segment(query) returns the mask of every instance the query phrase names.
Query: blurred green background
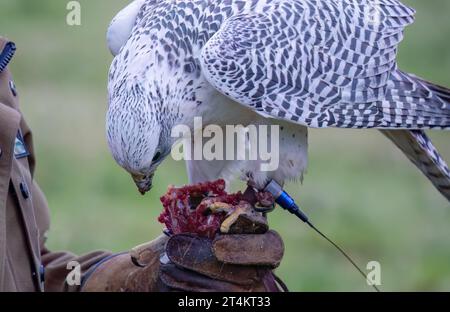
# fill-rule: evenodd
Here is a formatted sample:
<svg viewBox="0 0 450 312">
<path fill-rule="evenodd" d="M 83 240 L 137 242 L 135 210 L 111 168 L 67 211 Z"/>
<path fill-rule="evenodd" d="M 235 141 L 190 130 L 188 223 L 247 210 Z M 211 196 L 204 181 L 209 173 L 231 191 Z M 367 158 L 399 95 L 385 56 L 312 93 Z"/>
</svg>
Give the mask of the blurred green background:
<svg viewBox="0 0 450 312">
<path fill-rule="evenodd" d="M 21 97 L 22 108 L 34 132 L 38 159 L 37 178 L 47 196 L 51 208 L 52 224 L 48 245 L 53 250 L 63 249 L 81 253 L 95 249 L 124 250 L 158 235 L 162 228 L 156 219 L 161 210 L 158 199 L 165 191 L 168 184 L 184 184 L 187 180 L 183 164 L 168 160 L 157 172 L 154 189 L 145 198 L 139 195 L 128 174 L 116 165 L 108 151 L 105 138 L 106 84 L 107 70 L 112 59 L 105 45 L 105 32 L 113 15 L 126 4 L 127 0 L 82 0 L 82 25 L 71 27 L 66 24 L 66 0 L 0 0 L 0 33 L 16 42 L 18 51 L 11 65 Z M 375 260 L 381 263 L 382 289 L 392 291 L 423 290 L 450 290 L 450 205 L 392 144 L 376 131 L 329 130 L 311 130 L 310 141 L 310 166 L 303 185 L 289 185 L 288 189 L 295 195 L 318 227 L 338 242 L 364 267 L 368 261 Z M 270 215 L 271 226 L 282 234 L 286 247 L 285 259 L 277 272 L 293 291 L 372 291 L 345 259 L 325 241 L 291 216 L 280 210 Z M 399 59 L 401 69 L 450 87 L 450 0 L 403 0 L 418 10 L 416 23 L 406 31 L 406 39 L 401 45 Z M 450 161 L 450 133 L 432 132 L 432 137 L 444 156 Z"/>
</svg>

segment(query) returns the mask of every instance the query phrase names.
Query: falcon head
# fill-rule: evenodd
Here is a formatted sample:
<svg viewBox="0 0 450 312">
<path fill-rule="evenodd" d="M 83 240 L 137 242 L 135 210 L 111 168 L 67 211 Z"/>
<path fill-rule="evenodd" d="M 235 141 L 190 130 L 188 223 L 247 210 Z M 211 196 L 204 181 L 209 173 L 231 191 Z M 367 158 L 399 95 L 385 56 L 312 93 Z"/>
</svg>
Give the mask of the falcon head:
<svg viewBox="0 0 450 312">
<path fill-rule="evenodd" d="M 110 110 L 108 114 L 107 130 L 108 144 L 113 157 L 118 164 L 130 174 L 140 193 L 143 195 L 152 188 L 152 182 L 155 171 L 165 157 L 159 145 L 159 132 L 158 128 L 152 126 L 152 122 L 133 119 L 132 114 L 116 114 Z M 147 129 L 151 128 L 155 129 L 146 131 L 140 127 L 146 123 Z"/>
<path fill-rule="evenodd" d="M 133 81 L 126 81 L 120 85 L 122 86 L 111 88 L 115 91 L 110 92 L 106 126 L 107 138 L 108 144 L 112 155 L 116 162 L 130 174 L 140 193 L 144 194 L 151 189 L 153 177 L 157 168 L 170 152 L 171 148 L 170 131 L 163 120 L 166 115 L 155 106 L 155 98 L 149 96 L 144 87 Z"/>
</svg>

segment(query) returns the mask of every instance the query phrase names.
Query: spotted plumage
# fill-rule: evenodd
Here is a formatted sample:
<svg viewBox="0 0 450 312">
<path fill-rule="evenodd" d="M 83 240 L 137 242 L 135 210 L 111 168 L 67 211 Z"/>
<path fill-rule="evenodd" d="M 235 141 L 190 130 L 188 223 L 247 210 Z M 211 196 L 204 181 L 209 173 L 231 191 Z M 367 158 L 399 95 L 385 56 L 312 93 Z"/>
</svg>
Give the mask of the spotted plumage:
<svg viewBox="0 0 450 312">
<path fill-rule="evenodd" d="M 220 161 L 210 164 L 200 161 L 188 162 L 191 181 L 218 178 L 240 170 L 260 187 L 272 177 L 280 182 L 302 176 L 307 164 L 307 127 L 380 128 L 427 176 L 444 195 L 450 199 L 450 176 L 446 165 L 421 129 L 450 129 L 450 91 L 401 71 L 396 65 L 397 48 L 403 37 L 403 29 L 414 21 L 414 10 L 395 0 L 214 0 L 136 0 L 113 21 L 108 32 L 108 41 L 115 56 L 109 76 L 108 142 L 116 161 L 132 174 L 141 189 L 148 190 L 153 172 L 174 143 L 169 134 L 172 127 L 178 124 L 192 125 L 193 116 L 202 116 L 206 122 L 220 125 L 266 123 L 282 126 L 280 168 L 274 172 L 263 173 L 257 170 L 257 163 Z M 133 26 L 125 37 L 122 29 L 128 29 L 131 21 Z"/>
</svg>

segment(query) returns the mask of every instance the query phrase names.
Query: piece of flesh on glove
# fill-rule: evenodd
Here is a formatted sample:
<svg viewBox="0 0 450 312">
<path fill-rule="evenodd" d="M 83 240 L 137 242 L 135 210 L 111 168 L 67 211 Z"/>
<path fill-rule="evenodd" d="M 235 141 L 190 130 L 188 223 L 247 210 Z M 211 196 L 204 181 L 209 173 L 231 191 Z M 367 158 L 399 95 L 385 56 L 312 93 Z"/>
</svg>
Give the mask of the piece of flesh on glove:
<svg viewBox="0 0 450 312">
<path fill-rule="evenodd" d="M 160 199 L 164 208 L 158 219 L 159 222 L 163 223 L 172 234 L 193 233 L 203 237 L 214 238 L 222 223 L 241 201 L 242 196 L 241 192 L 233 194 L 228 194 L 225 190 L 225 180 L 218 180 L 213 182 L 208 182 L 185 186 L 178 188 L 173 186 L 169 186 L 168 191 Z"/>
<path fill-rule="evenodd" d="M 224 234 L 262 234 L 268 231 L 267 219 L 260 213 L 256 211 L 241 192 L 229 194 L 225 191 L 225 183 L 222 179 L 213 182 L 209 182 L 186 186 L 178 188 L 173 186 L 169 187 L 167 192 L 161 199 L 164 209 L 158 219 L 161 223 L 165 224 L 168 230 L 173 234 L 193 233 L 202 237 L 213 238 L 219 231 Z"/>
</svg>

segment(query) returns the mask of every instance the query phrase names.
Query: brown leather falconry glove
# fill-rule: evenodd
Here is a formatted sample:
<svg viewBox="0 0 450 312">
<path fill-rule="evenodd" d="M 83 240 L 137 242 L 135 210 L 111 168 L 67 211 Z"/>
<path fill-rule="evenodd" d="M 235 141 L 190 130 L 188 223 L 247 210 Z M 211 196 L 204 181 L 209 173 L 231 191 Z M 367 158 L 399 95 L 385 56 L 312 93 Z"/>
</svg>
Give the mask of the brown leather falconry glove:
<svg viewBox="0 0 450 312">
<path fill-rule="evenodd" d="M 124 291 L 141 292 L 182 290 L 187 291 L 277 291 L 286 290 L 284 284 L 272 273 L 272 269 L 279 265 L 284 251 L 283 243 L 279 235 L 273 231 L 269 231 L 264 234 L 229 234 L 219 235 L 213 240 L 206 238 L 199 237 L 193 234 L 180 234 L 169 237 L 163 235 L 151 242 L 137 247 L 129 253 L 119 254 L 98 265 L 83 282 L 82 291 Z"/>
<path fill-rule="evenodd" d="M 283 243 L 279 235 L 273 231 L 269 231 L 263 234 L 226 234 L 216 236 L 213 240 L 196 236 L 191 234 L 181 234 L 172 236 L 167 242 L 165 253 L 162 258 L 159 277 L 162 284 L 169 289 L 187 291 L 212 291 L 235 292 L 251 291 L 255 292 L 268 291 L 278 291 L 285 290 L 284 284 L 276 278 L 272 271 L 279 265 L 284 251 Z"/>
<path fill-rule="evenodd" d="M 280 264 L 284 251 L 284 246 L 281 238 L 275 231 L 268 231 L 266 222 L 259 222 L 261 218 L 249 216 L 236 211 L 222 225 L 222 230 L 235 234 L 219 234 L 213 239 L 206 238 L 191 234 L 163 235 L 151 242 L 134 248 L 131 252 L 117 255 L 103 262 L 86 274 L 82 287 L 83 291 L 192 291 L 222 291 L 226 292 L 243 291 L 280 291 L 287 290 L 283 283 L 271 271 Z"/>
</svg>

